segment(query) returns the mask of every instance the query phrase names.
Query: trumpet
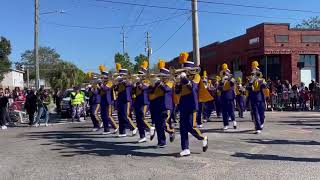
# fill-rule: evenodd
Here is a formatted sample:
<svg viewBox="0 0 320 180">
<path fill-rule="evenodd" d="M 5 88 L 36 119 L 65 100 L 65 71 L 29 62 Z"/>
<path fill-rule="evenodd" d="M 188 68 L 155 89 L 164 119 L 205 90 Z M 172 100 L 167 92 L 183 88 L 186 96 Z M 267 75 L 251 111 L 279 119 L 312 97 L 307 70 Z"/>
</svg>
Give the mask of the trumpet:
<svg viewBox="0 0 320 180">
<path fill-rule="evenodd" d="M 181 69 L 174 69 L 172 66 L 170 69 L 170 73 L 175 76 L 176 76 L 182 73 L 183 72 L 184 72 L 188 75 L 190 75 L 199 74 L 201 70 L 201 68 L 200 67 L 196 67 Z"/>
</svg>

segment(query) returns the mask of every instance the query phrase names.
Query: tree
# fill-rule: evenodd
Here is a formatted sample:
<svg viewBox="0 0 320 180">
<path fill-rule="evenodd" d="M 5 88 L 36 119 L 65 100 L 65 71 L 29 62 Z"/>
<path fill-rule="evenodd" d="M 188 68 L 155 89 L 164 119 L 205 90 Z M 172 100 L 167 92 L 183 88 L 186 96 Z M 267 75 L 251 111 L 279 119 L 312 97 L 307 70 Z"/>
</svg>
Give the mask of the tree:
<svg viewBox="0 0 320 180">
<path fill-rule="evenodd" d="M 54 64 L 58 62 L 60 58 L 60 54 L 57 53 L 55 49 L 48 47 L 40 47 L 38 53 L 39 51 L 39 64 L 46 64 L 46 65 L 50 64 Z M 34 50 L 26 50 L 21 56 L 21 61 L 25 63 L 32 64 L 34 64 L 35 57 L 34 56 Z"/>
<path fill-rule="evenodd" d="M 133 72 L 136 73 L 139 71 L 140 67 L 140 66 L 144 61 L 148 61 L 148 57 L 142 54 L 139 54 L 141 55 L 135 57 L 134 62 L 135 60 L 135 66 L 134 64 Z"/>
<path fill-rule="evenodd" d="M 76 85 L 80 85 L 84 81 L 86 77 L 85 73 L 72 63 L 60 59 L 60 55 L 55 49 L 48 47 L 39 47 L 39 65 L 40 75 L 41 79 L 45 79 L 50 85 L 53 89 L 59 88 L 63 89 L 70 88 Z M 21 60 L 23 64 L 34 64 L 34 50 L 26 50 L 21 56 Z M 30 70 L 30 79 L 35 79 L 35 67 Z"/>
<path fill-rule="evenodd" d="M 50 71 L 50 76 L 48 79 L 49 82 L 51 87 L 55 89 L 57 88 L 64 89 L 70 88 L 74 86 L 79 85 L 84 82 L 84 81 L 86 78 L 86 74 L 75 65 L 69 62 L 60 60 L 60 62 L 54 65 L 54 70 Z"/>
<path fill-rule="evenodd" d="M 60 62 L 60 54 L 57 53 L 55 49 L 48 47 L 40 47 L 39 50 L 39 64 L 40 78 L 43 79 L 48 80 L 49 77 L 50 79 L 50 71 L 54 68 L 54 64 L 56 64 Z M 21 56 L 21 60 L 22 64 L 31 65 L 29 64 L 33 65 L 35 60 L 34 54 L 34 50 L 26 50 Z M 30 71 L 30 79 L 35 79 L 35 68 L 31 68 Z"/>
<path fill-rule="evenodd" d="M 4 74 L 9 71 L 10 67 L 11 67 L 11 63 L 8 57 L 11 53 L 11 45 L 10 41 L 3 37 L 1 37 L 0 40 L 0 81 L 2 81 L 4 77 Z"/>
<path fill-rule="evenodd" d="M 117 54 L 116 52 L 115 57 L 114 59 L 115 63 L 120 63 L 122 67 L 122 68 L 129 69 L 127 70 L 131 71 L 133 70 L 133 66 L 134 66 L 132 62 L 131 63 L 130 58 L 128 54 L 128 53 L 123 54 L 125 55 L 118 53 Z"/>
<path fill-rule="evenodd" d="M 296 25 L 296 28 L 303 29 L 320 29 L 320 17 L 318 16 L 314 17 L 312 17 L 308 19 L 304 20 L 303 20 L 301 24 Z"/>
</svg>

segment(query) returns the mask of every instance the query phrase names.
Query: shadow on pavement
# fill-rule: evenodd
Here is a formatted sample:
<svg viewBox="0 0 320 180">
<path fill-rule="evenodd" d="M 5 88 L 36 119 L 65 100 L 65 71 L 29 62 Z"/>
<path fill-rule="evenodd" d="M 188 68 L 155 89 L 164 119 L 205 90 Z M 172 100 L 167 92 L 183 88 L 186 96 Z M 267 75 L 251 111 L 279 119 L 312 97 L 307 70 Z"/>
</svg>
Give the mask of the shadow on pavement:
<svg viewBox="0 0 320 180">
<path fill-rule="evenodd" d="M 159 157 L 163 156 L 172 157 L 176 157 L 178 153 L 159 153 L 155 150 L 152 152 L 141 152 L 144 150 L 153 149 L 157 148 L 154 146 L 150 146 L 134 145 L 135 142 L 120 142 L 102 141 L 92 140 L 97 138 L 97 136 L 93 136 L 89 134 L 80 134 L 85 131 L 51 131 L 47 132 L 35 132 L 27 133 L 26 136 L 35 139 L 49 139 L 50 143 L 40 144 L 43 145 L 54 145 L 59 147 L 57 148 L 50 149 L 54 151 L 59 151 L 63 157 L 71 157 L 81 155 L 111 156 L 114 155 L 140 156 L 143 157 Z M 109 136 L 101 136 L 98 138 L 106 138 Z M 114 136 L 110 136 L 110 138 L 114 138 Z"/>
<path fill-rule="evenodd" d="M 303 158 L 297 157 L 281 156 L 277 155 L 263 154 L 256 154 L 244 153 L 240 153 L 238 152 L 231 156 L 236 157 L 243 158 L 253 160 L 267 160 L 280 161 L 284 161 L 301 162 L 320 162 L 320 158 Z"/>
<path fill-rule="evenodd" d="M 286 116 L 288 117 L 283 117 L 281 118 L 289 119 L 293 118 L 294 119 L 320 119 L 320 116 Z"/>
<path fill-rule="evenodd" d="M 314 141 L 297 140 L 281 140 L 265 139 L 241 139 L 248 143 L 259 144 L 264 144 L 268 145 L 271 144 L 288 145 L 320 145 L 320 142 Z"/>
<path fill-rule="evenodd" d="M 206 133 L 218 133 L 233 134 L 253 134 L 254 131 L 252 130 L 234 130 L 232 129 L 225 131 L 220 128 L 215 128 L 217 129 L 201 129 L 201 132 Z"/>
<path fill-rule="evenodd" d="M 306 119 L 308 120 L 301 119 L 297 119 L 299 120 L 289 121 L 278 121 L 277 123 L 281 125 L 285 125 L 298 126 L 303 126 L 316 127 L 320 127 L 320 120 L 314 120 Z M 319 128 L 314 128 L 317 129 Z"/>
</svg>

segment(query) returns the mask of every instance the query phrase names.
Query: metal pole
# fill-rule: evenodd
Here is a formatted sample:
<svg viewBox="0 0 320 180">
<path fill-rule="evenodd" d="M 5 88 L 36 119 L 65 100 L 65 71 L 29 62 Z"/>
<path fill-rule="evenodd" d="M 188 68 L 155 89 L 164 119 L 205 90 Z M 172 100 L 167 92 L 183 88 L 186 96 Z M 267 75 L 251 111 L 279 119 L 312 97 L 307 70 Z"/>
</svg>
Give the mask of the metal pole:
<svg viewBox="0 0 320 180">
<path fill-rule="evenodd" d="M 268 73 L 267 75 L 268 71 L 268 67 L 266 66 L 268 66 L 267 61 L 267 54 L 265 57 L 265 75 L 266 79 L 265 77 L 266 81 L 268 77 Z"/>
<path fill-rule="evenodd" d="M 192 22 L 193 40 L 193 58 L 196 66 L 199 66 L 200 64 L 200 57 L 199 42 L 198 25 L 198 13 L 197 0 L 192 0 Z"/>
<path fill-rule="evenodd" d="M 36 74 L 36 78 L 35 82 L 36 86 L 36 89 L 39 89 L 40 87 L 40 81 L 39 64 L 39 58 L 38 49 L 39 51 L 38 43 L 39 25 L 39 0 L 35 0 L 35 14 L 34 21 L 35 19 L 34 26 L 34 51 Z"/>
<path fill-rule="evenodd" d="M 122 28 L 122 33 L 121 31 L 122 38 L 122 42 L 121 40 L 122 46 L 123 56 L 125 53 L 125 42 L 126 40 L 124 28 Z"/>
<path fill-rule="evenodd" d="M 27 79 L 27 88 L 30 88 L 29 83 L 29 68 L 26 69 Z"/>
<path fill-rule="evenodd" d="M 148 67 L 149 69 L 150 59 L 151 54 L 150 39 L 149 32 L 147 32 L 147 41 L 146 43 L 147 47 L 147 51 L 148 63 Z"/>
</svg>

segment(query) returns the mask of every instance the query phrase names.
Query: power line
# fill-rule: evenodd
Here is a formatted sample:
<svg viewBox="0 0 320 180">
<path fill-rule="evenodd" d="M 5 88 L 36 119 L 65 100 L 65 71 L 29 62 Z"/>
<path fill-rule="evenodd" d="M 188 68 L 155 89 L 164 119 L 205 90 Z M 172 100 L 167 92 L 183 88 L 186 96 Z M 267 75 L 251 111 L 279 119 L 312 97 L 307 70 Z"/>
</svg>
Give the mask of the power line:
<svg viewBox="0 0 320 180">
<path fill-rule="evenodd" d="M 306 13 L 315 13 L 320 14 L 320 11 L 314 11 L 308 10 L 296 9 L 280 8 L 264 6 L 245 5 L 241 4 L 228 3 L 213 1 L 202 0 L 198 0 L 199 3 L 211 4 L 222 5 L 230 6 L 241 7 L 249 8 L 262 9 L 274 10 L 283 11 L 301 12 Z M 184 0 L 187 1 L 192 1 L 190 0 Z"/>
<path fill-rule="evenodd" d="M 142 7 L 142 8 L 135 20 L 134 24 L 137 24 L 141 16 L 144 11 L 145 7 Z M 133 31 L 134 27 L 131 27 L 127 32 L 128 35 L 130 32 L 131 31 Z M 148 2 L 151 0 L 146 1 Z"/>
<path fill-rule="evenodd" d="M 87 29 L 101 30 L 108 29 L 121 29 L 127 27 L 141 27 L 156 23 L 164 21 L 168 21 L 175 18 L 182 16 L 187 14 L 188 13 L 185 13 L 181 14 L 169 17 L 162 19 L 160 19 L 156 20 L 141 24 L 136 24 L 124 26 L 100 26 L 102 27 L 93 26 L 75 25 L 70 25 L 53 22 L 48 21 L 44 20 L 41 21 L 45 24 L 49 24 L 62 27 L 76 28 Z"/>
<path fill-rule="evenodd" d="M 189 16 L 183 24 L 169 37 L 159 48 L 154 51 L 154 53 L 155 53 L 161 49 L 169 40 L 173 38 L 178 31 L 190 20 L 191 16 Z"/>
<path fill-rule="evenodd" d="M 142 4 L 136 3 L 125 2 L 121 2 L 109 0 L 93 0 L 93 1 L 110 3 L 127 5 L 145 7 L 152 8 L 167 9 L 183 11 L 190 11 L 191 13 L 191 9 L 185 8 L 181 8 L 165 6 L 151 5 Z M 198 12 L 214 14 L 228 15 L 239 16 L 255 17 L 262 18 L 282 19 L 298 20 L 301 21 L 302 19 L 293 18 L 289 17 L 282 17 L 268 16 L 252 14 L 231 13 L 227 12 L 213 11 L 202 10 L 198 10 Z M 189 1 L 191 0 L 187 0 Z"/>
</svg>

